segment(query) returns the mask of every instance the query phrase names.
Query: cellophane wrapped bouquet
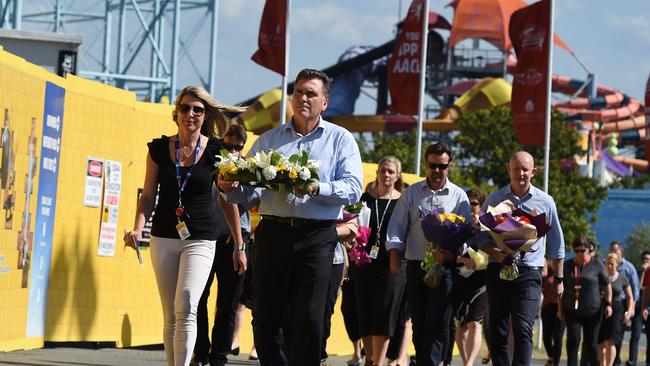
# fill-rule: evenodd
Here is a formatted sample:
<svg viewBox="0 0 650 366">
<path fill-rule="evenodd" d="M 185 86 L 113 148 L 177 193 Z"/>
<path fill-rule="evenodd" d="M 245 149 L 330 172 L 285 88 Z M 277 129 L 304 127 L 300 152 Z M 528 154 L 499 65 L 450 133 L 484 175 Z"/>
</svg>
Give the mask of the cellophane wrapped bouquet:
<svg viewBox="0 0 650 366">
<path fill-rule="evenodd" d="M 362 266 L 371 263 L 372 260 L 366 250 L 371 232 L 371 228 L 369 226 L 371 211 L 363 201 L 356 204 L 348 206 L 346 206 L 344 212 L 348 212 L 357 216 L 356 218 L 359 226 L 355 244 L 349 252 L 349 260 L 357 266 Z"/>
<path fill-rule="evenodd" d="M 451 251 L 457 253 L 472 236 L 475 230 L 471 223 L 466 223 L 464 217 L 453 213 L 445 213 L 443 208 L 439 208 L 425 215 L 422 211 L 420 212 L 421 220 L 421 226 L 425 237 L 429 243 L 421 269 L 427 271 L 423 280 L 430 288 L 435 288 L 439 286 L 441 277 L 444 271 L 443 264 L 438 262 L 434 253 L 437 248 Z"/>
<path fill-rule="evenodd" d="M 479 216 L 479 221 L 481 226 L 481 230 L 489 233 L 499 249 L 508 255 L 508 259 L 503 264 L 500 274 L 500 278 L 504 280 L 514 280 L 520 275 L 517 266 L 517 254 L 525 253 L 530 251 L 535 243 L 548 232 L 550 228 L 545 213 L 537 213 L 536 211 L 526 212 L 518 208 L 509 200 L 506 200 L 493 207 L 489 206 L 487 212 Z"/>
</svg>

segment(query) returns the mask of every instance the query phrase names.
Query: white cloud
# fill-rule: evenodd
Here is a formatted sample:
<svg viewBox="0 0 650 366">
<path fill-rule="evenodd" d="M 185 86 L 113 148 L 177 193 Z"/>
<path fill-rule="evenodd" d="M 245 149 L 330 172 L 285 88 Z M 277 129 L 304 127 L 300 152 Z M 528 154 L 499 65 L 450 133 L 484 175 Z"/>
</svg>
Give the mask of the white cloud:
<svg viewBox="0 0 650 366">
<path fill-rule="evenodd" d="M 370 38 L 375 42 L 382 42 L 389 39 L 397 19 L 396 14 L 374 14 L 355 7 L 346 7 L 329 2 L 324 2 L 315 6 L 301 7 L 295 7 L 291 19 L 291 29 L 293 34 L 303 32 L 316 32 L 325 36 L 326 40 L 339 44 L 355 45 L 361 42 L 368 43 Z"/>
</svg>

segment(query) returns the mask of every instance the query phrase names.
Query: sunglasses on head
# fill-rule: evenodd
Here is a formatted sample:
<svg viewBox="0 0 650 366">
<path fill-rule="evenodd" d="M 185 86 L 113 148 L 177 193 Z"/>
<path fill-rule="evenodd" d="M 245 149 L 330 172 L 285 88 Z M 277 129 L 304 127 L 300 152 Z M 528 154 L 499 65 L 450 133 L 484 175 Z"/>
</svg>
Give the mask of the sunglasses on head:
<svg viewBox="0 0 650 366">
<path fill-rule="evenodd" d="M 449 164 L 450 163 L 445 164 L 429 163 L 427 163 L 427 166 L 432 170 L 436 170 L 436 168 L 442 171 L 448 168 Z"/>
<path fill-rule="evenodd" d="M 191 106 L 187 104 L 181 104 L 179 107 L 179 111 L 184 114 L 186 114 L 190 112 L 190 110 L 194 112 L 195 115 L 199 116 L 204 114 L 205 110 L 205 108 L 200 106 Z"/>
<path fill-rule="evenodd" d="M 477 201 L 470 201 L 470 205 L 473 206 L 478 206 L 481 204 Z"/>
<path fill-rule="evenodd" d="M 224 143 L 224 148 L 227 150 L 231 151 L 235 151 L 239 152 L 243 150 L 244 146 L 245 145 L 232 144 Z"/>
</svg>

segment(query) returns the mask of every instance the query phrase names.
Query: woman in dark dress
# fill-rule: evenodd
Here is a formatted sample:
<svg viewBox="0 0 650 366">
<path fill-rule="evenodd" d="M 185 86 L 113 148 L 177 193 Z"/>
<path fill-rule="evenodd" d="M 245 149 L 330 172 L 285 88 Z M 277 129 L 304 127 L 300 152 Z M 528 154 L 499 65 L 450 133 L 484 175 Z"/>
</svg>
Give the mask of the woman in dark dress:
<svg viewBox="0 0 650 366">
<path fill-rule="evenodd" d="M 364 348 L 366 352 L 366 364 L 377 365 L 384 365 L 388 344 L 399 318 L 399 311 L 405 284 L 405 261 L 400 275 L 394 275 L 390 272 L 389 259 L 385 248 L 386 232 L 391 215 L 397 201 L 400 197 L 403 186 L 400 161 L 395 156 L 386 156 L 379 160 L 375 185 L 375 189 L 363 194 L 360 200 L 367 204 L 371 211 L 370 226 L 372 230 L 366 249 L 372 259 L 371 263 L 355 268 L 352 272 L 354 284 L 357 311 L 359 335 L 363 338 Z"/>
<path fill-rule="evenodd" d="M 613 365 L 616 355 L 616 344 L 622 341 L 624 329 L 624 324 L 628 322 L 634 314 L 634 302 L 631 287 L 628 280 L 624 275 L 620 275 L 618 271 L 621 261 L 620 256 L 616 253 L 609 253 L 606 258 L 605 265 L 612 289 L 612 315 L 608 318 L 604 319 L 601 326 L 598 338 L 599 347 L 600 347 L 601 366 L 609 366 Z"/>
<path fill-rule="evenodd" d="M 579 237 L 572 242 L 573 250 L 576 254 L 574 258 L 570 259 L 564 263 L 564 278 L 565 290 L 561 300 L 560 315 L 565 319 L 567 332 L 566 348 L 568 366 L 578 366 L 578 351 L 581 339 L 581 331 L 584 332 L 584 340 L 581 364 L 597 365 L 598 352 L 597 341 L 601 322 L 603 318 L 609 318 L 612 313 L 611 303 L 612 295 L 611 286 L 604 265 L 592 256 L 590 251 L 593 245 L 587 238 Z M 604 289 L 604 295 L 601 299 L 601 293 Z"/>
<path fill-rule="evenodd" d="M 475 270 L 475 262 L 466 253 L 456 259 L 458 263 L 473 271 L 471 274 L 460 274 L 457 270 L 453 276 L 453 284 L 450 296 L 454 320 L 456 325 L 454 337 L 462 360 L 464 365 L 473 365 L 481 346 L 481 331 L 488 309 L 488 302 L 485 284 L 485 270 Z M 478 219 L 485 196 L 480 190 L 472 189 L 466 192 L 471 205 L 473 225 L 480 227 Z M 478 251 L 478 247 L 473 239 L 467 243 L 473 250 Z"/>
<path fill-rule="evenodd" d="M 182 90 L 176 100 L 172 118 L 179 128 L 174 136 L 162 136 L 149 142 L 143 191 L 138 203 L 133 230 L 124 234 L 125 244 L 135 248 L 142 235 L 142 231 L 154 208 L 156 201 L 156 192 L 159 192 L 151 232 L 150 253 L 164 315 L 163 341 L 168 366 L 189 366 L 197 334 L 196 314 L 199 301 L 211 270 L 215 251 L 216 235 L 216 218 L 211 207 L 214 163 L 223 143 L 216 136 L 225 134 L 227 123 L 226 112 L 242 112 L 244 108 L 219 105 L 204 88 L 189 86 Z M 237 206 L 220 200 L 222 208 L 237 247 L 243 244 Z M 235 266 L 245 270 L 246 262 L 244 250 L 237 252 Z"/>
</svg>

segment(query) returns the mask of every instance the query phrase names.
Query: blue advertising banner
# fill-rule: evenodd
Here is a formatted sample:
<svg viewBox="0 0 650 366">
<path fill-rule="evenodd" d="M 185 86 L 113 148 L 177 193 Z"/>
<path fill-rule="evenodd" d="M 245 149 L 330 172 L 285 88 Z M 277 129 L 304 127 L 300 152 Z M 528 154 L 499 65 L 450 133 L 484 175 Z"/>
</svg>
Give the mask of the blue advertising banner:
<svg viewBox="0 0 650 366">
<path fill-rule="evenodd" d="M 65 89 L 47 81 L 46 86 L 42 136 L 42 144 L 38 184 L 37 205 L 34 235 L 34 245 L 32 257 L 31 278 L 29 293 L 26 332 L 27 337 L 40 337 L 44 336 L 52 251 L 54 224 L 58 178 L 65 94 Z"/>
</svg>

